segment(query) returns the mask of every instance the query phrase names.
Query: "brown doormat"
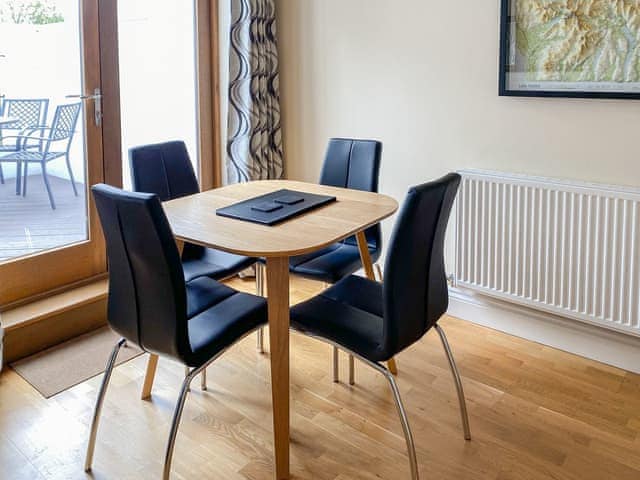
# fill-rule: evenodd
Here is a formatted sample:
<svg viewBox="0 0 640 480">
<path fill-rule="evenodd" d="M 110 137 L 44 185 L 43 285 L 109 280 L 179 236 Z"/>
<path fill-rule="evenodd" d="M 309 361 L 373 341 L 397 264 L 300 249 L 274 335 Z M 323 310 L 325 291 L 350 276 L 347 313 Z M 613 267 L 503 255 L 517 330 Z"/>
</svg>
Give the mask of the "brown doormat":
<svg viewBox="0 0 640 480">
<path fill-rule="evenodd" d="M 43 396 L 49 398 L 104 372 L 108 358 L 119 337 L 108 327 L 104 327 L 10 364 L 11 367 Z M 119 351 L 117 364 L 121 364 L 138 356 L 143 353 L 139 348 L 128 344 Z"/>
</svg>

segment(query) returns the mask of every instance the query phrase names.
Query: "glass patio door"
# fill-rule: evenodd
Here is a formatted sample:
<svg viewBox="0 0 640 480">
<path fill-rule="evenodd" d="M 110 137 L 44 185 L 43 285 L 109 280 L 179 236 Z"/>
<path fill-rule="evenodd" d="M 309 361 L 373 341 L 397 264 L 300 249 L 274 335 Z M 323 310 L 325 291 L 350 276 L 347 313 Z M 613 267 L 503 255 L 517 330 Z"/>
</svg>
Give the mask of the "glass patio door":
<svg viewBox="0 0 640 480">
<path fill-rule="evenodd" d="M 0 218 L 0 306 L 96 275 L 106 270 L 104 247 L 89 190 L 90 185 L 103 181 L 103 144 L 101 120 L 101 86 L 98 0 L 0 0 Z"/>
<path fill-rule="evenodd" d="M 128 151 L 131 147 L 174 140 L 185 141 L 195 171 L 198 172 L 197 77 L 196 56 L 196 8 L 194 0 L 118 0 L 118 38 L 123 160 L 123 185 L 125 189 L 131 188 L 130 170 L 128 160 Z"/>
</svg>

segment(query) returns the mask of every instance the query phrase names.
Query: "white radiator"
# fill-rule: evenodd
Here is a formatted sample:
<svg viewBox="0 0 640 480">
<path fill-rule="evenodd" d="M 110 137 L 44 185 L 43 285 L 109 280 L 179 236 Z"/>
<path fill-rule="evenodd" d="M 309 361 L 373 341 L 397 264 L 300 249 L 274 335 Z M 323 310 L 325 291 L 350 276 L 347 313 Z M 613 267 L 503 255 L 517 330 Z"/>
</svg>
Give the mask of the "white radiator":
<svg viewBox="0 0 640 480">
<path fill-rule="evenodd" d="M 455 285 L 537 309 L 640 336 L 640 190 L 635 189 L 480 171 L 461 171 L 463 178 L 457 202 L 456 255 L 456 272 Z"/>
</svg>

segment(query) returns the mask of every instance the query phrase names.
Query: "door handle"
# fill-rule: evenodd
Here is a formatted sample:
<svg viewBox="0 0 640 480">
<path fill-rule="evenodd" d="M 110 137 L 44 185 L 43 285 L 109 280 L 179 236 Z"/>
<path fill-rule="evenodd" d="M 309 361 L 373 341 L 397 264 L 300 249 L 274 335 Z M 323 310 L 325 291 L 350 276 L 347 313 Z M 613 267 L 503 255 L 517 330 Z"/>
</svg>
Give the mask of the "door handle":
<svg viewBox="0 0 640 480">
<path fill-rule="evenodd" d="M 96 88 L 93 94 L 91 95 L 75 94 L 77 95 L 67 95 L 66 98 L 84 100 L 93 100 L 95 104 L 94 113 L 94 120 L 96 126 L 101 126 L 102 120 L 102 96 L 100 88 Z"/>
</svg>

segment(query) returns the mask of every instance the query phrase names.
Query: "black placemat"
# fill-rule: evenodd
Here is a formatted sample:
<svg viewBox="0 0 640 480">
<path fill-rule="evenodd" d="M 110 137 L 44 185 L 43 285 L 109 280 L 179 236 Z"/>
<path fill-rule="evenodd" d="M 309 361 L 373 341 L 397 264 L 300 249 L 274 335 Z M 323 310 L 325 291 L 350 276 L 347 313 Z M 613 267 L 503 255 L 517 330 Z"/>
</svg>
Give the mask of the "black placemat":
<svg viewBox="0 0 640 480">
<path fill-rule="evenodd" d="M 267 225 L 273 225 L 335 201 L 337 197 L 331 196 L 314 194 L 286 189 L 282 189 L 274 192 L 256 197 L 222 208 L 216 210 L 217 215 L 223 216 L 245 221 Z"/>
</svg>

